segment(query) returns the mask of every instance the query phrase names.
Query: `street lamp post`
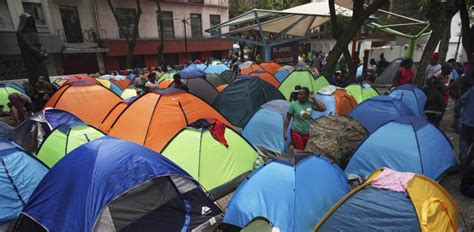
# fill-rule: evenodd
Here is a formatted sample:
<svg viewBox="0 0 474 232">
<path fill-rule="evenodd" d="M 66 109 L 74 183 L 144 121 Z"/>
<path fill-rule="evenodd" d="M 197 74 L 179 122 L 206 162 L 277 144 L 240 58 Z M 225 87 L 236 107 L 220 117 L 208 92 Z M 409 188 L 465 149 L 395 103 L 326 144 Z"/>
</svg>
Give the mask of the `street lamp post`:
<svg viewBox="0 0 474 232">
<path fill-rule="evenodd" d="M 187 41 L 187 37 L 186 26 L 187 20 L 191 19 L 190 18 L 186 19 L 187 18 L 183 17 L 182 22 L 183 23 L 184 35 L 185 51 L 186 62 L 190 61 L 189 60 L 188 51 Z"/>
</svg>

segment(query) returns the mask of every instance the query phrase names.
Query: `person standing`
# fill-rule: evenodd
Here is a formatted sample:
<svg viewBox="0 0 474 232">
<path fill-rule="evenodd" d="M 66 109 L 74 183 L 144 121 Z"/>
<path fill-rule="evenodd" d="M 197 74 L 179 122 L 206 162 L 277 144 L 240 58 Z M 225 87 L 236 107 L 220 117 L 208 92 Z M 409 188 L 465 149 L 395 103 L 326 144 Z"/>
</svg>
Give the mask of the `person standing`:
<svg viewBox="0 0 474 232">
<path fill-rule="evenodd" d="M 411 84 L 413 81 L 414 77 L 413 62 L 410 58 L 406 58 L 401 62 L 399 71 L 396 73 L 394 78 L 392 87 L 397 87 L 404 84 Z"/>
<path fill-rule="evenodd" d="M 427 98 L 427 100 L 424 109 L 425 114 L 428 120 L 432 123 L 439 127 L 443 114 L 445 108 L 443 96 L 442 92 L 444 88 L 443 83 L 437 78 L 433 76 L 427 80 L 427 86 L 423 90 Z"/>
<path fill-rule="evenodd" d="M 438 72 L 440 71 L 442 67 L 439 63 L 440 55 L 438 52 L 434 52 L 436 53 L 433 53 L 430 61 L 430 66 L 429 64 L 426 71 L 425 80 L 426 80 L 432 76 L 433 76 Z"/>
<path fill-rule="evenodd" d="M 322 111 L 326 111 L 326 106 L 321 102 L 316 99 L 314 93 L 310 93 L 309 89 L 306 87 L 302 87 L 298 93 L 298 100 L 291 103 L 286 116 L 284 123 L 284 138 L 286 141 L 286 132 L 289 126 L 289 122 L 293 119 L 291 129 L 291 142 L 294 148 L 300 150 L 304 150 L 308 141 L 309 137 L 309 132 L 311 124 L 311 115 L 313 110 Z"/>
<path fill-rule="evenodd" d="M 468 157 L 468 151 L 469 147 L 474 143 L 474 87 L 471 87 L 456 103 L 454 110 L 455 114 L 455 119 L 459 120 L 461 124 L 460 132 L 459 145 L 460 158 L 461 164 L 461 168 L 466 168 L 471 162 L 473 157 Z"/>
</svg>

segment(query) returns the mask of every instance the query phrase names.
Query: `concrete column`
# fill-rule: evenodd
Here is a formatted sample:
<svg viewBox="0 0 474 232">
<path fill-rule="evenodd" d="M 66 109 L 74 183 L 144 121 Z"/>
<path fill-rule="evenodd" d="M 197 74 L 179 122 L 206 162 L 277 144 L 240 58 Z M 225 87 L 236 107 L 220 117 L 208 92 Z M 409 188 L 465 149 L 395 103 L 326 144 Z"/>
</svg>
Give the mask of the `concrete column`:
<svg viewBox="0 0 474 232">
<path fill-rule="evenodd" d="M 104 59 L 102 53 L 98 52 L 99 53 L 96 53 L 98 65 L 99 71 L 106 71 Z"/>
</svg>

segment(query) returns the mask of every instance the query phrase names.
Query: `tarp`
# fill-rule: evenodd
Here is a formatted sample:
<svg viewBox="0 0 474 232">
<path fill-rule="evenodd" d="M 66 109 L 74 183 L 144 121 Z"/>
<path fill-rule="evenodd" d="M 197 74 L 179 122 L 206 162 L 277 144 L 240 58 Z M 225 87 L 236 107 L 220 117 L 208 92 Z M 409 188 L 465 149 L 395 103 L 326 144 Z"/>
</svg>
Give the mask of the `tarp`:
<svg viewBox="0 0 474 232">
<path fill-rule="evenodd" d="M 407 105 L 414 112 L 416 116 L 423 117 L 425 117 L 424 110 L 427 98 L 423 91 L 420 89 L 415 85 L 410 84 L 406 84 L 398 87 L 389 94 L 389 96 L 393 97 L 399 100 Z"/>
<path fill-rule="evenodd" d="M 279 89 L 283 94 L 287 100 L 289 99 L 291 94 L 294 90 L 295 86 L 299 85 L 302 87 L 307 87 L 311 91 L 317 93 L 321 88 L 329 85 L 329 82 L 325 78 L 321 76 L 316 79 L 313 76 L 310 72 L 305 70 L 301 71 L 296 70 L 290 73 L 281 83 Z"/>
</svg>

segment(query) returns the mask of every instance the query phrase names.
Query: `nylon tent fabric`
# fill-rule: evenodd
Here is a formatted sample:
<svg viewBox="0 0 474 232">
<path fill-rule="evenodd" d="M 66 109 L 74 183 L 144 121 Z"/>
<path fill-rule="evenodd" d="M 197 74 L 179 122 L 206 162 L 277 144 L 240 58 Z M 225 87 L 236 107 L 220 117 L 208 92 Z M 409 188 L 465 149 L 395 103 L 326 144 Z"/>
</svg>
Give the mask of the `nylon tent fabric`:
<svg viewBox="0 0 474 232">
<path fill-rule="evenodd" d="M 253 77 L 257 77 L 267 82 L 272 85 L 276 88 L 278 88 L 280 84 L 280 83 L 270 72 L 266 71 L 259 70 L 255 70 L 248 74 Z"/>
<path fill-rule="evenodd" d="M 310 91 L 317 93 L 321 88 L 329 85 L 329 82 L 325 78 L 321 76 L 316 79 L 314 79 L 313 75 L 309 71 L 305 70 L 297 70 L 290 73 L 283 81 L 280 85 L 279 89 L 288 101 L 289 97 L 290 99 L 291 94 L 294 90 L 294 87 L 298 85 L 309 88 Z"/>
<path fill-rule="evenodd" d="M 110 135 L 140 144 L 159 152 L 173 137 L 177 133 L 191 123 L 202 118 L 215 118 L 221 121 L 228 126 L 232 126 L 230 122 L 215 109 L 204 101 L 191 94 L 173 89 L 167 89 L 168 93 L 164 91 L 148 93 L 140 97 L 130 104 L 124 112 L 117 118 L 108 131 Z"/>
<path fill-rule="evenodd" d="M 216 87 L 216 89 L 218 92 L 222 92 L 228 85 L 229 84 L 223 84 L 225 85 L 220 85 Z"/>
<path fill-rule="evenodd" d="M 232 80 L 228 79 L 229 80 L 222 78 L 219 74 L 213 73 L 207 73 L 205 79 L 215 87 L 229 83 Z"/>
<path fill-rule="evenodd" d="M 166 79 L 162 81 L 159 84 L 159 89 L 164 89 L 169 88 L 172 84 L 174 80 L 172 79 Z"/>
<path fill-rule="evenodd" d="M 241 69 L 241 70 L 249 67 L 253 64 L 256 64 L 252 61 L 246 61 L 240 64 L 239 65 L 239 69 Z"/>
<path fill-rule="evenodd" d="M 180 131 L 165 147 L 161 153 L 166 157 L 182 168 L 201 184 L 203 188 L 209 191 L 213 198 L 217 199 L 233 191 L 244 178 L 253 170 L 253 166 L 258 156 L 257 152 L 245 139 L 232 129 L 227 127 L 224 135 L 229 147 L 225 146 L 213 138 L 210 132 L 206 129 L 198 129 L 189 127 Z"/>
<path fill-rule="evenodd" d="M 312 122 L 309 134 L 309 139 L 305 151 L 323 155 L 331 159 L 341 167 L 345 167 L 352 153 L 364 140 L 368 135 L 367 130 L 357 121 L 348 117 L 331 115 L 332 116 L 324 116 L 317 119 Z"/>
<path fill-rule="evenodd" d="M 18 217 L 27 201 L 28 201 L 33 191 L 43 177 L 48 172 L 48 168 L 32 156 L 28 154 L 23 150 L 4 138 L 0 138 L 0 143 L 0 199 L 0 228 L 10 223 Z"/>
<path fill-rule="evenodd" d="M 135 88 L 131 87 L 133 88 L 127 87 L 129 88 L 124 89 L 120 95 L 121 98 L 124 99 L 128 99 L 134 97 L 138 96 L 137 95 L 137 92 Z"/>
<path fill-rule="evenodd" d="M 253 219 L 243 228 L 242 228 L 241 232 L 272 232 L 273 226 L 269 220 L 268 222 L 268 219 L 262 217 L 258 217 Z"/>
<path fill-rule="evenodd" d="M 394 98 L 387 96 L 376 96 L 365 101 L 352 110 L 349 114 L 349 116 L 357 120 L 371 133 L 379 127 L 384 124 L 392 120 L 402 116 L 413 116 L 415 115 L 411 109 L 406 105 L 400 101 Z"/>
<path fill-rule="evenodd" d="M 124 100 L 116 104 L 110 111 L 101 123 L 99 129 L 107 133 L 108 133 L 110 129 L 113 124 L 127 107 L 128 107 L 128 105 L 132 103 L 135 99 L 134 100 L 129 102 Z"/>
<path fill-rule="evenodd" d="M 25 94 L 25 92 L 23 88 L 13 83 L 7 83 L 9 82 L 0 84 L 0 106 L 4 107 L 2 109 L 3 112 L 10 112 L 10 107 L 7 105 L 9 101 L 8 96 L 13 93 L 21 93 Z"/>
<path fill-rule="evenodd" d="M 187 67 L 192 67 L 197 68 L 203 71 L 207 68 L 207 66 L 203 64 L 198 64 L 192 63 L 194 64 L 191 64 Z"/>
<path fill-rule="evenodd" d="M 261 67 L 266 71 L 272 74 L 273 76 L 281 67 L 278 63 L 272 62 L 264 62 L 259 64 L 260 66 Z"/>
<path fill-rule="evenodd" d="M 110 81 L 115 84 L 119 87 L 119 88 L 123 90 L 127 88 L 130 85 L 131 81 L 130 79 L 126 78 L 118 79 L 120 78 L 115 78 Z"/>
<path fill-rule="evenodd" d="M 65 124 L 69 124 L 82 123 L 82 120 L 76 116 L 68 112 L 59 109 L 47 108 L 32 116 L 17 126 L 8 138 L 18 144 L 30 154 L 36 154 L 40 146 L 46 137 L 50 134 L 52 130 L 60 125 Z"/>
<path fill-rule="evenodd" d="M 277 80 L 281 83 L 290 73 L 289 71 L 285 69 L 282 69 L 278 71 L 274 74 L 275 78 L 277 78 Z"/>
<path fill-rule="evenodd" d="M 321 112 L 317 111 L 313 111 L 312 117 L 313 119 L 318 118 L 322 116 L 333 115 L 341 116 L 345 116 L 354 109 L 357 105 L 356 100 L 343 89 L 336 89 L 335 86 L 331 85 L 324 87 L 320 90 L 316 96 L 316 99 L 324 103 L 326 107 L 326 110 Z M 332 90 L 328 92 L 324 92 L 325 89 L 330 89 L 332 86 Z"/>
<path fill-rule="evenodd" d="M 393 60 L 384 70 L 381 74 L 376 77 L 375 82 L 375 86 L 380 87 L 389 87 L 393 85 L 393 81 L 396 75 L 400 68 L 401 62 L 404 60 L 400 58 Z"/>
<path fill-rule="evenodd" d="M 205 72 L 197 68 L 193 67 L 187 67 L 182 70 L 181 69 L 178 73 L 181 77 L 182 78 L 186 78 L 201 77 L 205 77 Z"/>
<path fill-rule="evenodd" d="M 90 75 L 84 74 L 77 74 L 75 75 L 71 75 L 67 76 L 65 80 L 67 80 L 61 85 L 68 85 L 82 83 L 96 83 L 96 79 L 89 76 Z"/>
<path fill-rule="evenodd" d="M 450 168 L 457 164 L 453 148 L 446 136 L 435 126 L 422 118 L 414 116 L 407 116 L 398 118 L 387 123 L 370 134 L 354 152 L 345 170 L 346 173 L 356 174 L 360 176 L 369 176 L 372 172 L 380 167 L 387 167 L 397 171 L 418 173 L 426 176 L 432 179 L 438 179 Z"/>
<path fill-rule="evenodd" d="M 209 65 L 203 70 L 206 74 L 209 73 L 213 73 L 220 74 L 225 71 L 230 69 L 229 68 L 227 65 L 226 65 L 222 63 L 217 63 L 219 64 L 213 64 Z"/>
<path fill-rule="evenodd" d="M 268 162 L 263 166 L 254 171 L 249 178 L 244 181 L 234 193 L 228 204 L 228 208 L 223 222 L 242 228 L 255 217 L 259 216 L 267 218 L 274 226 L 282 231 L 310 231 L 331 207 L 346 195 L 350 190 L 347 182 L 347 178 L 337 166 L 323 157 L 306 154 L 303 159 L 295 163 L 273 160 Z"/>
<path fill-rule="evenodd" d="M 284 99 L 283 95 L 274 87 L 268 83 L 260 79 L 246 76 L 241 76 L 228 85 L 223 91 L 219 93 L 214 102 L 213 105 L 221 113 L 228 118 L 233 125 L 243 129 L 252 116 L 258 110 L 260 106 L 269 101 L 279 99 Z"/>
<path fill-rule="evenodd" d="M 427 100 L 427 98 L 423 91 L 420 89 L 415 85 L 410 84 L 406 84 L 401 86 L 400 86 L 393 90 L 389 95 L 390 96 L 395 98 L 406 104 L 415 114 L 417 116 L 421 117 L 425 117 L 424 110 L 425 105 Z"/>
<path fill-rule="evenodd" d="M 33 228 L 42 228 L 38 231 L 156 231 L 156 227 L 166 231 L 189 231 L 210 220 L 220 215 L 221 211 L 206 195 L 196 182 L 183 170 L 161 155 L 151 150 L 136 144 L 110 137 L 104 137 L 78 147 L 54 166 L 38 185 L 24 209 L 16 227 L 16 231 L 29 231 Z M 68 191 L 56 191 L 59 189 L 68 189 Z"/>
<path fill-rule="evenodd" d="M 237 75 L 238 77 L 238 73 L 237 73 L 232 70 L 227 70 L 225 71 L 220 74 L 221 78 L 227 81 L 227 83 L 231 82 Z"/>
<path fill-rule="evenodd" d="M 54 129 L 43 142 L 37 153 L 37 158 L 50 168 L 54 166 L 59 160 L 76 148 L 83 144 L 102 137 L 106 135 L 99 130 L 93 127 L 81 123 L 81 124 L 66 125 L 62 125 Z"/>
<path fill-rule="evenodd" d="M 188 92 L 200 98 L 210 104 L 212 104 L 215 99 L 219 93 L 215 87 L 205 79 L 201 77 L 184 77 L 180 80 L 185 84 L 186 84 L 188 88 Z M 170 87 L 174 87 L 174 82 L 169 86 Z"/>
<path fill-rule="evenodd" d="M 332 208 L 315 228 L 314 231 L 379 231 L 383 230 L 398 231 L 458 231 L 459 227 L 458 222 L 459 209 L 455 202 L 447 192 L 437 183 L 424 176 L 416 174 L 408 180 L 402 180 L 398 175 L 411 175 L 411 173 L 393 173 L 396 175 L 386 176 L 382 176 L 385 169 L 379 169 L 372 174 L 367 181 L 352 191 Z M 376 185 L 376 181 L 382 181 L 385 179 L 393 183 L 402 182 L 406 183 L 407 188 L 403 191 L 396 191 Z"/>
<path fill-rule="evenodd" d="M 249 66 L 245 68 L 241 68 L 240 74 L 243 75 L 247 75 L 256 70 L 266 70 L 258 64 L 254 63 Z"/>
<path fill-rule="evenodd" d="M 176 71 L 169 71 L 164 73 L 163 73 L 158 80 L 157 83 L 160 83 L 165 80 L 169 79 L 173 79 L 174 74 L 176 74 Z"/>
<path fill-rule="evenodd" d="M 14 130 L 14 128 L 8 124 L 4 122 L 1 122 L 0 120 L 0 137 L 4 137 L 6 138 L 10 136 L 11 136 L 11 134 Z"/>
<path fill-rule="evenodd" d="M 100 85 L 93 84 L 91 85 L 66 85 L 54 93 L 45 105 L 44 108 L 51 107 L 64 110 L 74 114 L 80 118 L 85 122 L 95 127 L 99 127 L 101 123 L 108 113 L 116 104 L 122 100 L 120 97 L 108 89 Z"/>
<path fill-rule="evenodd" d="M 379 95 L 379 93 L 373 88 L 368 84 L 364 83 L 360 84 L 352 84 L 348 86 L 345 88 L 348 93 L 355 98 L 358 104 L 359 104 L 366 100 Z"/>
</svg>

